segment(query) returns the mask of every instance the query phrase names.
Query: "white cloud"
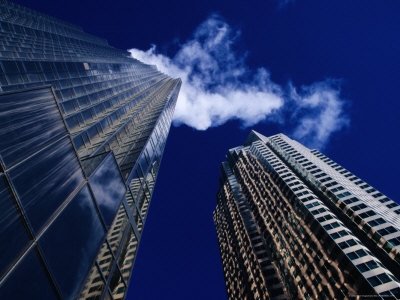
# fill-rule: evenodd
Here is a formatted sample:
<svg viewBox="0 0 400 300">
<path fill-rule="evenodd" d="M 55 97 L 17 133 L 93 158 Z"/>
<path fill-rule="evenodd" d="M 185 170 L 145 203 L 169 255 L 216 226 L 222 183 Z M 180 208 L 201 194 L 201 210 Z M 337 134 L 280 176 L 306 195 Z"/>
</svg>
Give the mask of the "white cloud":
<svg viewBox="0 0 400 300">
<path fill-rule="evenodd" d="M 297 110 L 293 117 L 300 115 L 297 126 L 293 132 L 293 137 L 307 144 L 308 146 L 321 149 L 326 145 L 332 133 L 336 132 L 349 124 L 349 120 L 343 111 L 345 103 L 340 97 L 340 90 L 333 87 L 336 85 L 334 81 L 326 80 L 328 81 L 316 83 L 308 87 L 303 87 L 301 96 L 293 86 L 291 90 L 291 98 L 294 102 Z"/>
<path fill-rule="evenodd" d="M 321 148 L 325 145 L 332 133 L 342 128 L 347 122 L 343 112 L 343 101 L 340 97 L 340 92 L 330 80 L 297 89 L 292 86 L 284 87 L 272 82 L 268 72 L 265 68 L 251 69 L 245 64 L 245 55 L 240 56 L 231 48 L 241 32 L 232 30 L 230 26 L 217 15 L 212 15 L 196 29 L 192 39 L 182 44 L 175 56 L 171 58 L 157 52 L 155 45 L 146 51 L 135 49 L 129 49 L 132 56 L 146 63 L 156 65 L 159 70 L 173 77 L 180 77 L 183 81 L 174 116 L 174 125 L 185 124 L 199 130 L 205 130 L 210 127 L 219 126 L 232 119 L 239 119 L 245 127 L 251 126 L 267 119 L 272 122 L 280 120 L 285 130 L 291 132 L 293 136 L 309 145 Z"/>
</svg>

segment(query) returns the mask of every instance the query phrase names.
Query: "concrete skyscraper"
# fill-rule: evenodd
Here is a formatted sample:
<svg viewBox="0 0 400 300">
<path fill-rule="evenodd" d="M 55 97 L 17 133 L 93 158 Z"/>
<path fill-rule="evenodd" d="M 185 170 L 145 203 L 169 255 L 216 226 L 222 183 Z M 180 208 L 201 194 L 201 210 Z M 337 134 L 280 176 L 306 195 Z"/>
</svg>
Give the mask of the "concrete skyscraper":
<svg viewBox="0 0 400 300">
<path fill-rule="evenodd" d="M 5 0 L 0 0 L 0 7 L 0 257 L 0 299 L 120 299 L 125 297 L 168 133 L 181 82 L 159 72 L 155 66 L 147 65 L 129 57 L 129 53 L 112 47 L 104 40 L 85 33 L 78 27 Z"/>
<path fill-rule="evenodd" d="M 356 176 L 316 150 L 311 150 L 282 134 L 266 137 L 252 130 L 244 145 L 228 150 L 227 159 L 221 166 L 220 188 L 217 194 L 217 205 L 214 216 L 228 297 L 232 299 L 344 299 L 369 297 L 391 299 L 400 299 L 400 206 Z"/>
</svg>

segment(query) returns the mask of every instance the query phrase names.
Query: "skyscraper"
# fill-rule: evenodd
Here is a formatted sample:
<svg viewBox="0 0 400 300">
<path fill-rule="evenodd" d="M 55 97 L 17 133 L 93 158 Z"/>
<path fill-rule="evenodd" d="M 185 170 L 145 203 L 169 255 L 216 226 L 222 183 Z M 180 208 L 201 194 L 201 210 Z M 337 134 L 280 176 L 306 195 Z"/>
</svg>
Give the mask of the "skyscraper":
<svg viewBox="0 0 400 300">
<path fill-rule="evenodd" d="M 316 150 L 311 150 L 282 134 L 266 137 L 252 130 L 243 146 L 230 149 L 227 154 L 227 161 L 221 164 L 220 188 L 217 194 L 217 206 L 214 212 L 214 218 L 228 295 L 230 299 L 343 299 L 364 295 L 393 299 L 400 298 L 400 206 L 356 176 Z"/>
<path fill-rule="evenodd" d="M 0 248 L 0 299 L 121 299 L 125 296 L 158 172 L 181 82 L 157 71 L 156 66 L 146 65 L 128 56 L 128 52 L 113 48 L 104 40 L 85 33 L 78 27 L 4 0 L 0 1 L 0 9 Z"/>
</svg>

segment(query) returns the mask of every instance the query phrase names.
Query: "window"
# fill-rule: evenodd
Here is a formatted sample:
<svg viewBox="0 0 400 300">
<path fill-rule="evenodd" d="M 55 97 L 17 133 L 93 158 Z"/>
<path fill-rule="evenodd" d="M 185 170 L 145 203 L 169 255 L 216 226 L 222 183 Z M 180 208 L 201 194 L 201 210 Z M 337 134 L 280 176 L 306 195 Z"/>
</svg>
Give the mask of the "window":
<svg viewBox="0 0 400 300">
<path fill-rule="evenodd" d="M 360 210 L 368 207 L 363 203 L 360 204 L 352 207 L 350 208 L 354 211 Z"/>
<path fill-rule="evenodd" d="M 344 192 L 344 193 L 336 195 L 338 198 L 343 198 L 347 196 L 352 195 L 348 192 Z"/>
<path fill-rule="evenodd" d="M 21 250 L 28 242 L 28 237 L 23 222 L 18 213 L 12 196 L 10 195 L 7 180 L 3 173 L 0 177 L 0 222 L 1 234 L 3 241 L 0 245 L 0 251 L 2 258 L 0 261 L 0 274 L 6 268 L 8 263 L 14 259 Z"/>
<path fill-rule="evenodd" d="M 335 181 L 325 184 L 326 187 L 330 187 L 339 184 Z"/>
<path fill-rule="evenodd" d="M 400 237 L 398 237 L 394 238 L 387 241 L 395 246 L 399 246 L 400 244 Z"/>
<path fill-rule="evenodd" d="M 328 231 L 329 230 L 336 228 L 340 226 L 338 222 L 334 222 L 323 226 L 324 229 Z"/>
<path fill-rule="evenodd" d="M 302 199 L 302 202 L 306 202 L 310 200 L 315 199 L 314 196 L 309 196 L 307 197 Z"/>
<path fill-rule="evenodd" d="M 320 180 L 321 183 L 332 180 L 332 178 L 331 177 L 327 177 Z"/>
<path fill-rule="evenodd" d="M 368 222 L 368 224 L 372 227 L 380 225 L 386 223 L 386 221 L 382 218 L 377 218 L 379 219 L 375 219 Z"/>
<path fill-rule="evenodd" d="M 311 193 L 310 192 L 306 190 L 306 191 L 301 192 L 297 193 L 296 194 L 297 198 L 298 197 Z"/>
<path fill-rule="evenodd" d="M 339 186 L 339 187 L 332 189 L 331 192 L 334 193 L 338 191 L 340 191 L 344 189 L 342 186 Z"/>
<path fill-rule="evenodd" d="M 393 203 L 385 205 L 389 208 L 392 208 L 400 206 L 396 203 Z"/>
<path fill-rule="evenodd" d="M 317 209 L 313 211 L 310 212 L 314 215 L 315 215 L 328 211 L 326 209 L 322 207 L 322 208 Z"/>
<path fill-rule="evenodd" d="M 389 201 L 390 201 L 390 199 L 386 197 L 385 198 L 378 200 L 382 203 L 385 203 Z"/>
<path fill-rule="evenodd" d="M 358 250 L 353 252 L 347 253 L 347 256 L 352 260 L 354 260 L 365 256 L 369 254 L 365 251 L 366 250 L 360 249 Z"/>
<path fill-rule="evenodd" d="M 322 171 L 319 169 L 317 169 L 309 172 L 312 174 L 313 174 L 317 173 Z"/>
<path fill-rule="evenodd" d="M 314 177 L 318 178 L 322 177 L 327 175 L 327 174 L 323 172 L 323 173 L 317 175 Z"/>
<path fill-rule="evenodd" d="M 331 215 L 327 215 L 325 216 L 324 216 L 317 218 L 317 221 L 321 223 L 328 220 L 333 219 L 333 216 Z"/>
<path fill-rule="evenodd" d="M 307 205 L 306 204 L 306 208 L 310 209 L 311 208 L 315 206 L 317 206 L 321 203 L 317 202 L 312 202 L 314 203 L 311 203 Z"/>
<path fill-rule="evenodd" d="M 338 232 L 336 232 L 329 235 L 334 239 L 337 239 L 344 236 L 349 235 L 349 233 L 347 231 L 343 230 Z"/>
<path fill-rule="evenodd" d="M 345 241 L 338 244 L 341 249 L 345 249 L 351 247 L 358 244 L 357 243 L 355 240 L 351 239 L 349 240 Z"/>
<path fill-rule="evenodd" d="M 80 170 L 79 164 L 69 139 L 64 138 L 48 146 L 48 147 L 26 160 L 9 171 L 10 176 L 19 195 L 22 203 L 25 207 L 25 211 L 35 231 L 43 225 L 59 206 L 74 190 L 83 181 L 83 175 Z M 43 182 L 46 184 L 37 184 Z"/>
<path fill-rule="evenodd" d="M 383 236 L 393 233 L 397 232 L 397 230 L 392 226 L 391 226 L 378 230 L 378 233 L 382 236 Z"/>
<path fill-rule="evenodd" d="M 302 186 L 298 187 L 292 188 L 292 191 L 295 191 L 293 192 L 298 191 L 304 189 L 304 186 Z"/>
<path fill-rule="evenodd" d="M 387 274 L 383 273 L 382 274 L 375 276 L 371 277 L 367 279 L 371 285 L 375 287 L 375 286 L 386 283 L 390 281 L 391 281 L 391 279 Z"/>
<path fill-rule="evenodd" d="M 383 196 L 383 194 L 379 192 L 380 193 L 378 193 L 371 195 L 375 198 L 377 198 Z"/>
<path fill-rule="evenodd" d="M 361 200 L 357 199 L 359 198 L 354 197 L 353 198 L 347 199 L 342 202 L 345 203 L 347 205 L 352 204 L 350 203 L 354 203 Z"/>
<path fill-rule="evenodd" d="M 17 265 L 15 269 L 6 280 L 0 289 L 1 299 L 57 299 L 56 293 L 49 282 L 48 276 L 43 265 L 40 261 L 36 249 L 32 249 L 23 259 L 20 264 Z M 23 288 L 21 288 L 21 283 L 23 283 Z"/>
<path fill-rule="evenodd" d="M 376 215 L 376 213 L 374 211 L 370 210 L 366 212 L 360 214 L 359 216 L 364 219 L 368 217 L 370 217 Z"/>
<path fill-rule="evenodd" d="M 86 271 L 89 267 L 97 252 L 104 234 L 104 230 L 99 218 L 91 195 L 87 186 L 84 186 L 72 200 L 46 232 L 39 241 L 41 247 L 50 269 L 60 286 L 61 293 L 64 295 L 72 295 L 76 293 L 80 284 L 86 275 Z M 60 253 L 63 253 L 63 259 L 60 261 Z M 81 253 L 85 253 L 84 257 Z"/>
<path fill-rule="evenodd" d="M 379 265 L 376 261 L 372 260 L 365 263 L 360 264 L 356 266 L 360 271 L 361 272 L 366 272 L 370 270 L 375 269 L 379 267 Z"/>
<path fill-rule="evenodd" d="M 97 168 L 95 172 L 90 176 L 89 181 L 97 204 L 105 222 L 106 226 L 110 226 L 118 209 L 120 203 L 126 191 L 125 186 L 120 174 L 116 161 L 112 155 L 108 155 Z M 109 185 L 104 184 L 108 179 Z M 111 189 L 108 187 L 110 186 L 114 187 Z"/>
</svg>

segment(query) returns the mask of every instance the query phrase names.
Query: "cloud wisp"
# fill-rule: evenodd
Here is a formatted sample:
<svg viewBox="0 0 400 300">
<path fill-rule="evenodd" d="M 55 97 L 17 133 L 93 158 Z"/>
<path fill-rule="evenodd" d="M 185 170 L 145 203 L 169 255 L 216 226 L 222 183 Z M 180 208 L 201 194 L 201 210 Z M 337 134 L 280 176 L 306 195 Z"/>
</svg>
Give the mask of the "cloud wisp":
<svg viewBox="0 0 400 300">
<path fill-rule="evenodd" d="M 193 38 L 183 43 L 175 56 L 171 58 L 158 52 L 155 46 L 146 51 L 135 49 L 129 49 L 132 56 L 145 63 L 155 65 L 162 72 L 174 77 L 180 77 L 183 81 L 174 116 L 174 126 L 184 124 L 198 130 L 202 130 L 221 125 L 232 119 L 239 120 L 245 128 L 261 122 L 279 122 L 282 126 L 284 131 L 312 147 L 323 148 L 332 133 L 339 130 L 349 122 L 344 113 L 344 100 L 340 98 L 340 90 L 336 81 L 328 80 L 297 88 L 288 83 L 285 87 L 271 81 L 269 72 L 265 68 L 251 69 L 245 64 L 245 55 L 239 55 L 231 48 L 241 33 L 233 30 L 219 15 L 212 15 L 195 30 Z"/>
</svg>

